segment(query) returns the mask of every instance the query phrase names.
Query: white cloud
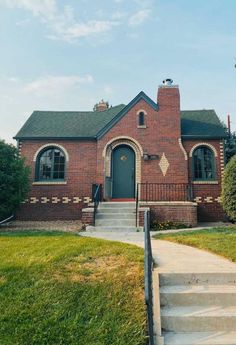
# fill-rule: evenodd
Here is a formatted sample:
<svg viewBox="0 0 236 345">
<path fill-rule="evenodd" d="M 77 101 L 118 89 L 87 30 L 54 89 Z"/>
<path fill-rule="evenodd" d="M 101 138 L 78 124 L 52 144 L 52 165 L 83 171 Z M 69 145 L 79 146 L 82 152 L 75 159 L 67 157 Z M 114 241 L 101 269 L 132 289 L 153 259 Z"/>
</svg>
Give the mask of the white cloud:
<svg viewBox="0 0 236 345">
<path fill-rule="evenodd" d="M 80 38 L 103 33 L 110 31 L 113 27 L 119 24 L 117 21 L 111 20 L 90 20 L 86 22 L 79 22 L 75 19 L 73 7 L 69 6 L 65 6 L 61 10 L 55 0 L 0 0 L 0 4 L 4 4 L 12 8 L 20 8 L 28 11 L 45 23 L 52 30 L 53 34 L 48 36 L 49 38 L 56 39 L 60 39 L 68 41 L 72 41 Z"/>
<path fill-rule="evenodd" d="M 113 87 L 112 89 L 111 85 L 106 85 L 104 88 L 104 92 L 108 95 L 114 94 L 113 93 Z"/>
<path fill-rule="evenodd" d="M 142 24 L 143 24 L 143 22 L 147 20 L 150 14 L 150 10 L 149 9 L 145 9 L 137 12 L 130 17 L 128 22 L 129 26 L 138 26 Z"/>
<path fill-rule="evenodd" d="M 24 93 L 33 94 L 37 96 L 44 96 L 48 95 L 51 96 L 55 96 L 64 92 L 67 90 L 80 84 L 88 83 L 92 83 L 93 82 L 93 78 L 91 75 L 87 75 L 83 77 L 77 75 L 65 76 L 58 76 L 48 75 L 50 76 L 41 77 L 25 85 L 23 89 Z"/>
</svg>

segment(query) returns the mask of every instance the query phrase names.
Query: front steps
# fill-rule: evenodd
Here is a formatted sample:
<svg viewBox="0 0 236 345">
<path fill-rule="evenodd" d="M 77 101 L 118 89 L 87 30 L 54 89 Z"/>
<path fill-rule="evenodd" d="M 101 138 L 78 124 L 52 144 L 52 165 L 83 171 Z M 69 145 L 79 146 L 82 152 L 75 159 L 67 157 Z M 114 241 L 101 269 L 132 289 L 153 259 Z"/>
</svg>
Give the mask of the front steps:
<svg viewBox="0 0 236 345">
<path fill-rule="evenodd" d="M 136 224 L 136 206 L 135 202 L 103 202 L 99 204 L 96 216 L 95 225 L 95 230 L 102 231 L 137 231 Z"/>
<path fill-rule="evenodd" d="M 236 273 L 202 273 L 196 274 L 186 273 L 160 273 L 160 293 L 161 315 L 161 324 L 163 331 L 165 345 L 236 345 Z"/>
</svg>

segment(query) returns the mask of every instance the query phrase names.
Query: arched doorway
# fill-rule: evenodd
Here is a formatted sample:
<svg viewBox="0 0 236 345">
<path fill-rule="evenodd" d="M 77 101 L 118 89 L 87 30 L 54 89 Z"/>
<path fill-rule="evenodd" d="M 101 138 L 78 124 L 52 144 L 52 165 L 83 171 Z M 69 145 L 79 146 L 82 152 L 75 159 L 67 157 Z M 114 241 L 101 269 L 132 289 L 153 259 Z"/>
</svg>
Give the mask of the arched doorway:
<svg viewBox="0 0 236 345">
<path fill-rule="evenodd" d="M 116 199 L 123 198 L 135 198 L 135 182 L 136 178 L 135 173 L 135 152 L 130 146 L 126 145 L 119 145 L 113 149 L 112 154 L 112 198 Z"/>
</svg>

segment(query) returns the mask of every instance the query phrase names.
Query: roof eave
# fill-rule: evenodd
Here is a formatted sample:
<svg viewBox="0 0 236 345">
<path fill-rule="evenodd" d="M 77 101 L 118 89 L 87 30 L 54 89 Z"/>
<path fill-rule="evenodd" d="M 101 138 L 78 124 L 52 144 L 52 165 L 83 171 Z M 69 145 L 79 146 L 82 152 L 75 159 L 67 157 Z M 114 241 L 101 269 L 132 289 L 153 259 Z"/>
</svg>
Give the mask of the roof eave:
<svg viewBox="0 0 236 345">
<path fill-rule="evenodd" d="M 85 140 L 96 141 L 96 137 L 65 137 L 59 136 L 61 137 L 26 137 L 16 136 L 12 138 L 16 140 Z"/>
<path fill-rule="evenodd" d="M 181 135 L 181 138 L 184 139 L 188 140 L 193 139 L 213 139 L 211 140 L 218 139 L 223 139 L 227 137 L 226 135 L 213 135 L 215 136 L 211 135 Z"/>
</svg>

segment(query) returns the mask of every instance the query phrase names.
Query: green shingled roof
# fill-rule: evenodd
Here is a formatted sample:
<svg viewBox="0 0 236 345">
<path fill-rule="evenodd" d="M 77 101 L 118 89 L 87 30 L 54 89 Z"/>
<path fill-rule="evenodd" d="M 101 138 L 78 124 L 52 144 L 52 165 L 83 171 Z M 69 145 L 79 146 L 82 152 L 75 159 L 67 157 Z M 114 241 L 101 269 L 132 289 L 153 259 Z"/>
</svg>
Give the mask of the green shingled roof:
<svg viewBox="0 0 236 345">
<path fill-rule="evenodd" d="M 225 137 L 225 131 L 217 115 L 214 110 L 192 110 L 190 111 L 181 111 L 181 134 L 183 138 L 220 138 Z"/>
<path fill-rule="evenodd" d="M 123 109 L 125 105 L 122 104 L 117 106 L 109 108 L 107 111 L 95 112 L 97 111 L 84 112 L 52 111 L 34 111 L 24 125 L 17 134 L 15 138 L 19 139 L 55 138 L 91 138 L 95 138 L 97 133 L 119 113 Z"/>
<path fill-rule="evenodd" d="M 17 139 L 87 139 L 96 139 L 97 135 L 100 137 L 119 120 L 119 117 L 124 116 L 129 107 L 122 104 L 101 112 L 87 112 L 35 111 L 33 113 L 15 137 Z M 219 119 L 214 110 L 194 110 L 190 111 L 181 111 L 181 134 L 184 139 L 197 138 L 221 138 L 225 136 L 225 133 Z M 139 94 L 139 96 L 143 97 L 144 93 Z"/>
</svg>

